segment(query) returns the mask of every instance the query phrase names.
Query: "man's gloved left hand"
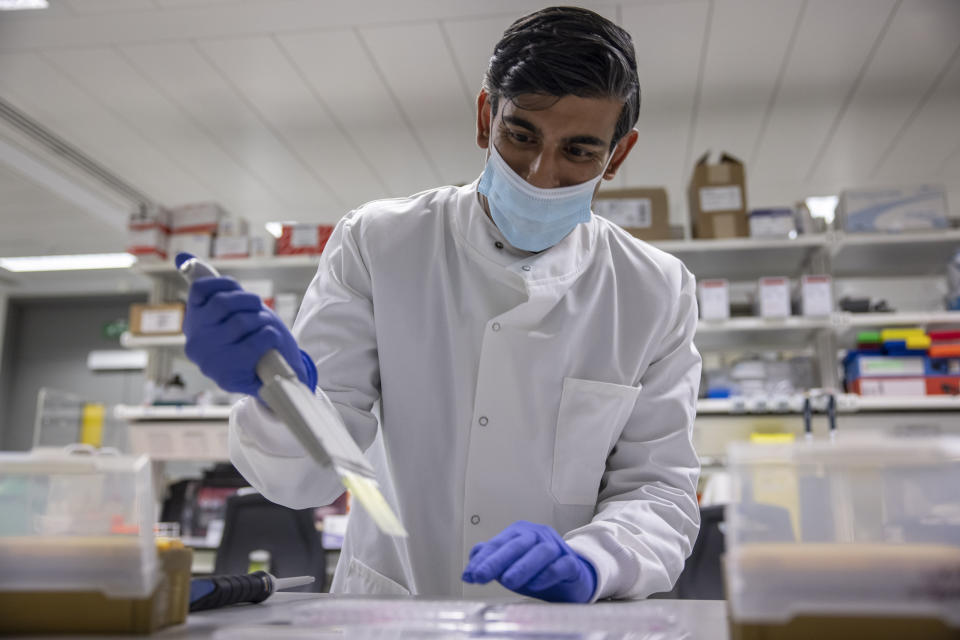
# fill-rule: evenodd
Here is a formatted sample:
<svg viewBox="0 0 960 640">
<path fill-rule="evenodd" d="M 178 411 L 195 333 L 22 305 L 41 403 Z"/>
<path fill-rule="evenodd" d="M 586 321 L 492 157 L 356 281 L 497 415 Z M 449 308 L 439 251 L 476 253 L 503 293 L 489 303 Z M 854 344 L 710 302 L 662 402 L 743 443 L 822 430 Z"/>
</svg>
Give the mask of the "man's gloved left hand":
<svg viewBox="0 0 960 640">
<path fill-rule="evenodd" d="M 572 550 L 555 530 L 548 526 L 522 521 L 518 521 L 510 525 L 499 534 L 487 542 L 476 544 L 470 552 L 470 559 L 462 577 L 465 582 L 484 584 L 496 579 L 505 587 L 522 595 L 553 602 L 570 602 L 585 603 L 592 599 L 596 586 L 596 573 L 592 565 Z"/>
</svg>

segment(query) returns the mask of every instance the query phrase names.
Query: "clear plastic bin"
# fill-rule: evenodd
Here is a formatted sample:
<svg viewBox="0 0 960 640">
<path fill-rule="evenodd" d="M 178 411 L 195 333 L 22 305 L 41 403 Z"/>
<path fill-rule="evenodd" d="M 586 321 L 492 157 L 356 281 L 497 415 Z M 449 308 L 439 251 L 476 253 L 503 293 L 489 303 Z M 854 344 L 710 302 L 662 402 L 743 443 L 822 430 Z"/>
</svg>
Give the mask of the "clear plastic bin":
<svg viewBox="0 0 960 640">
<path fill-rule="evenodd" d="M 149 458 L 103 454 L 82 448 L 78 450 L 38 449 L 28 453 L 0 452 L 0 568 L 0 592 L 100 592 L 109 597 L 146 598 L 153 592 L 159 579 L 158 558 L 154 538 L 154 504 Z"/>
<path fill-rule="evenodd" d="M 727 510 L 727 553 L 725 563 L 731 620 L 736 622 L 784 624 L 795 617 L 857 617 L 865 619 L 927 619 L 960 629 L 960 438 L 902 438 L 879 436 L 839 438 L 836 442 L 808 442 L 785 445 L 734 444 L 727 450 L 735 500 Z"/>
</svg>

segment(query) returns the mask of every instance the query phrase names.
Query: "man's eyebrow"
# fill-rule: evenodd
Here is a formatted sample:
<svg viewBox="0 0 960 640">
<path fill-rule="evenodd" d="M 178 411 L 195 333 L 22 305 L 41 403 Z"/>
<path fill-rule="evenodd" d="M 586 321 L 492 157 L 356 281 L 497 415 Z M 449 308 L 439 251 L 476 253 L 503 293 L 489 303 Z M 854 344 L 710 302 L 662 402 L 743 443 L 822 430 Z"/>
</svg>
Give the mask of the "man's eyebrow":
<svg viewBox="0 0 960 640">
<path fill-rule="evenodd" d="M 597 137 L 588 135 L 578 135 L 566 139 L 567 143 L 587 145 L 601 147 L 606 147 L 609 143 Z M 502 119 L 509 124 L 527 129 L 537 135 L 541 134 L 540 129 L 528 120 L 512 115 L 504 115 Z"/>
<path fill-rule="evenodd" d="M 520 117 L 508 115 L 505 115 L 501 118 L 506 122 L 513 125 L 525 128 L 539 135 L 541 133 L 538 127 L 537 127 L 532 123 Z"/>
</svg>

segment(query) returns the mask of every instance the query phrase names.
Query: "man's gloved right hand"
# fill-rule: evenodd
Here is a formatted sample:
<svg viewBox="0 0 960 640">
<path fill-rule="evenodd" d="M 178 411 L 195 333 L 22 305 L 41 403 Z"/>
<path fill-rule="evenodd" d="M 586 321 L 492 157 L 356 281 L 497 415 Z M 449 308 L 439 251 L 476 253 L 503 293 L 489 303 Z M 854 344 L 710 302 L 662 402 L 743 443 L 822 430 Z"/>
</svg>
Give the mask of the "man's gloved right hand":
<svg viewBox="0 0 960 640">
<path fill-rule="evenodd" d="M 214 381 L 224 390 L 256 396 L 262 384 L 256 373 L 256 366 L 262 356 L 270 349 L 276 349 L 292 367 L 299 379 L 312 390 L 316 387 L 317 373 L 312 359 L 300 350 L 293 336 L 278 316 L 265 306 L 257 295 L 244 291 L 235 280 L 224 276 L 197 279 L 190 288 L 183 326 L 186 342 L 185 352 L 188 358 L 198 365 L 203 373 Z"/>
</svg>

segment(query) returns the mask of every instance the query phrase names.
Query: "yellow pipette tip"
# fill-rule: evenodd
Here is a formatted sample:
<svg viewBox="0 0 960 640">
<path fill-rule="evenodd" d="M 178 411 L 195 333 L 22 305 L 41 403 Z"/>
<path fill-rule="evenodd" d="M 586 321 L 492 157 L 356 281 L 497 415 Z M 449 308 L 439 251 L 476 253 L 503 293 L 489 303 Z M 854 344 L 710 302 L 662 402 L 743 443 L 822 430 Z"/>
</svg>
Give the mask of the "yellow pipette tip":
<svg viewBox="0 0 960 640">
<path fill-rule="evenodd" d="M 395 514 L 380 491 L 375 480 L 344 470 L 340 470 L 341 479 L 343 484 L 364 508 L 381 530 L 389 535 L 396 537 L 408 537 L 407 532 L 399 519 Z"/>
</svg>

